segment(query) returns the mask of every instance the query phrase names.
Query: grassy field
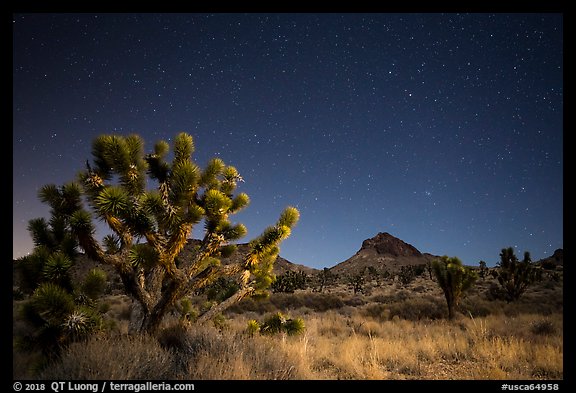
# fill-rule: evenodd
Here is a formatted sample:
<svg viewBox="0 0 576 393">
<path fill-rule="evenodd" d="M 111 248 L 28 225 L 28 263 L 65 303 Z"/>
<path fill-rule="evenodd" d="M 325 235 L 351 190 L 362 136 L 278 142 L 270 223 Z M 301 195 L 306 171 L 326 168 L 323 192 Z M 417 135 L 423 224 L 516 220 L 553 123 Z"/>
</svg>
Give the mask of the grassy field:
<svg viewBox="0 0 576 393">
<path fill-rule="evenodd" d="M 491 299 L 488 292 L 492 279 L 481 280 L 463 301 L 454 321 L 446 320 L 446 307 L 441 291 L 432 280 L 422 276 L 406 286 L 393 282 L 373 287 L 368 293 L 354 295 L 344 286 L 335 287 L 324 293 L 314 293 L 307 290 L 289 294 L 277 293 L 262 301 L 246 300 L 231 308 L 212 326 L 185 325 L 177 322 L 175 318 L 169 318 L 158 338 L 128 336 L 129 301 L 127 297 L 117 294 L 104 297 L 108 329 L 87 341 L 73 344 L 65 351 L 60 359 L 43 368 L 38 367 L 37 357 L 15 349 L 13 359 L 14 379 L 167 379 L 171 380 L 228 379 L 240 380 L 277 379 L 332 380 L 398 380 L 408 379 L 431 380 L 461 379 L 550 380 L 563 379 L 563 300 L 562 281 L 545 280 L 529 289 L 519 301 L 514 303 Z M 283 334 L 269 335 L 247 334 L 247 322 L 252 319 L 260 320 L 279 310 L 289 316 L 302 318 L 307 326 L 302 334 L 291 336 Z M 16 316 L 19 305 L 15 302 L 14 332 L 25 328 Z"/>
</svg>

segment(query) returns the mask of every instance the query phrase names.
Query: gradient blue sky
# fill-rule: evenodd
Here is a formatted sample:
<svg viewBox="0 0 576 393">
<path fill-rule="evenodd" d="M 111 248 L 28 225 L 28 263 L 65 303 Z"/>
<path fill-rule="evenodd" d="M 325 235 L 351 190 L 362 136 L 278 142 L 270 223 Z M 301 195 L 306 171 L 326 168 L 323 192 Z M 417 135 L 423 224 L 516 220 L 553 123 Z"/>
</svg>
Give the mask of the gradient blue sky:
<svg viewBox="0 0 576 393">
<path fill-rule="evenodd" d="M 252 204 L 235 218 L 249 227 L 248 241 L 276 220 L 285 205 L 298 206 L 302 217 L 290 238 L 281 245 L 281 255 L 291 261 L 318 268 L 334 266 L 357 252 L 363 240 L 385 231 L 428 253 L 461 257 L 465 264 L 476 265 L 481 259 L 493 266 L 502 247 L 514 246 L 518 255 L 530 250 L 534 261 L 563 248 L 563 14 L 543 13 L 519 14 L 387 14 L 177 14 L 30 14 L 13 14 L 13 258 L 21 257 L 33 249 L 26 227 L 29 219 L 48 216 L 48 207 L 38 201 L 37 190 L 48 182 L 60 185 L 73 179 L 89 157 L 93 138 L 102 133 L 142 134 L 149 150 L 158 139 L 169 140 L 182 130 L 196 138 L 196 162 L 202 167 L 214 155 L 237 167 L 245 180 L 238 190 L 250 194 Z"/>
</svg>

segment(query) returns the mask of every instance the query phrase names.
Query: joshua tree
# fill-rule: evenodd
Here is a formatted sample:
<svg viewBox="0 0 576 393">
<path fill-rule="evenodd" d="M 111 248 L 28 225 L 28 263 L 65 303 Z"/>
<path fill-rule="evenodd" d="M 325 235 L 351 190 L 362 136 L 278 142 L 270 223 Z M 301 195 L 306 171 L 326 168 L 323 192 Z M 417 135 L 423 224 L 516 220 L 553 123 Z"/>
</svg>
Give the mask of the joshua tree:
<svg viewBox="0 0 576 393">
<path fill-rule="evenodd" d="M 485 261 L 481 260 L 480 262 L 479 260 L 479 275 L 482 280 L 484 280 L 489 270 Z"/>
<path fill-rule="evenodd" d="M 383 284 L 385 280 L 389 279 L 391 277 L 391 273 L 385 268 L 381 269 L 383 270 L 378 270 L 376 267 L 372 266 L 368 266 L 365 270 L 364 272 L 368 275 L 369 278 L 375 281 L 376 286 L 379 286 Z"/>
<path fill-rule="evenodd" d="M 314 287 L 313 290 L 315 292 L 323 292 L 324 288 L 328 287 L 335 284 L 339 277 L 338 275 L 333 273 L 329 268 L 325 267 L 319 272 L 314 275 L 313 279 L 317 287 Z"/>
<path fill-rule="evenodd" d="M 352 289 L 354 294 L 365 292 L 364 291 L 365 280 L 363 272 L 360 272 L 355 274 L 348 276 L 348 285 L 350 289 Z"/>
<path fill-rule="evenodd" d="M 66 206 L 55 206 L 49 220 L 38 218 L 30 220 L 27 228 L 33 240 L 34 246 L 32 253 L 17 260 L 15 265 L 20 275 L 20 289 L 27 293 L 32 293 L 42 282 L 51 282 L 59 285 L 70 291 L 72 286 L 69 270 L 73 265 L 77 254 L 77 242 L 70 230 L 66 217 L 62 213 L 66 212 Z M 66 194 L 69 190 L 65 188 L 61 191 Z"/>
<path fill-rule="evenodd" d="M 518 300 L 528 287 L 535 282 L 540 280 L 542 276 L 542 270 L 538 267 L 531 264 L 530 252 L 525 252 L 523 260 L 519 261 L 515 255 L 512 247 L 501 249 L 500 258 L 497 269 L 492 271 L 492 275 L 496 278 L 504 291 L 507 302 Z"/>
<path fill-rule="evenodd" d="M 21 275 L 20 282 L 25 292 L 31 294 L 20 310 L 23 320 L 32 328 L 16 338 L 20 348 L 33 351 L 39 349 L 44 356 L 58 355 L 63 347 L 72 342 L 86 337 L 101 328 L 102 318 L 96 307 L 95 300 L 103 293 L 106 276 L 103 270 L 93 269 L 87 274 L 83 282 L 77 283 L 73 282 L 70 271 L 74 265 L 77 254 L 76 243 L 68 227 L 67 219 L 59 214 L 67 208 L 63 205 L 56 205 L 48 222 L 42 218 L 29 220 L 28 229 L 34 241 L 34 248 L 31 254 L 19 259 L 15 263 Z M 62 193 L 67 193 L 68 189 L 63 189 Z"/>
<path fill-rule="evenodd" d="M 431 280 L 433 280 L 433 276 L 432 261 L 431 262 L 430 260 L 426 262 L 425 266 L 429 276 L 430 281 Z"/>
<path fill-rule="evenodd" d="M 432 268 L 437 281 L 444 293 L 448 309 L 448 318 L 453 320 L 454 314 L 454 307 L 458 305 L 464 292 L 471 287 L 477 278 L 476 273 L 468 267 L 463 266 L 461 261 L 456 257 L 443 256 L 438 260 L 432 261 Z"/>
<path fill-rule="evenodd" d="M 298 289 L 306 289 L 306 285 L 308 281 L 308 277 L 305 272 L 301 271 L 286 271 L 286 272 L 276 277 L 272 283 L 270 289 L 271 287 L 272 292 L 276 293 L 280 292 L 285 293 L 292 293 Z"/>
<path fill-rule="evenodd" d="M 143 139 L 139 136 L 101 135 L 94 140 L 92 146 L 93 163 L 86 161 L 86 168 L 79 173 L 78 182 L 69 183 L 60 188 L 54 185 L 44 186 L 40 192 L 41 199 L 65 216 L 82 249 L 93 260 L 112 266 L 121 278 L 125 291 L 133 300 L 130 331 L 155 333 L 159 328 L 165 314 L 172 309 L 177 301 L 204 288 L 220 277 L 234 278 L 240 286 L 236 293 L 198 317 L 198 323 L 212 318 L 234 302 L 251 295 L 265 291 L 273 279 L 272 268 L 279 251 L 279 243 L 288 237 L 299 218 L 299 211 L 292 207 L 286 208 L 275 225 L 269 227 L 258 237 L 251 241 L 249 250 L 238 263 L 221 265 L 218 259 L 236 252 L 236 246 L 232 243 L 247 234 L 244 224 L 233 224 L 229 217 L 249 205 L 249 197 L 244 193 L 234 194 L 238 182 L 244 181 L 237 170 L 217 158 L 211 159 L 203 171 L 191 160 L 194 149 L 193 138 L 184 132 L 174 138 L 171 162 L 165 161 L 171 146 L 162 140 L 155 144 L 153 152 L 145 155 Z M 204 237 L 185 258 L 180 255 L 190 236 L 194 226 L 203 220 L 204 225 Z M 100 244 L 95 238 L 94 218 L 106 223 L 112 233 Z M 157 187 L 147 190 L 147 177 Z M 89 209 L 82 202 L 87 201 Z"/>
</svg>

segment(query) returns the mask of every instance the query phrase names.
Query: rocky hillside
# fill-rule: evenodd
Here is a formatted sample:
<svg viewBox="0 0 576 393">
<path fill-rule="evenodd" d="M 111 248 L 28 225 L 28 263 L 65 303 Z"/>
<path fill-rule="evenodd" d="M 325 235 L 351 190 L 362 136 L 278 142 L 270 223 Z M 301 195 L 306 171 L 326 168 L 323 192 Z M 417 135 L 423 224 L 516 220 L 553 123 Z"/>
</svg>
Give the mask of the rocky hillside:
<svg viewBox="0 0 576 393">
<path fill-rule="evenodd" d="M 350 258 L 336 265 L 330 269 L 333 272 L 342 275 L 355 274 L 371 266 L 379 270 L 385 269 L 391 272 L 397 272 L 402 266 L 411 265 L 425 264 L 437 256 L 421 252 L 413 246 L 397 238 L 386 232 L 384 232 L 364 241 L 360 249 Z"/>
<path fill-rule="evenodd" d="M 562 269 L 563 267 L 563 249 L 557 249 L 553 254 L 553 255 L 547 258 L 544 258 L 536 262 L 538 264 L 549 269 L 554 268 L 558 270 Z"/>
</svg>

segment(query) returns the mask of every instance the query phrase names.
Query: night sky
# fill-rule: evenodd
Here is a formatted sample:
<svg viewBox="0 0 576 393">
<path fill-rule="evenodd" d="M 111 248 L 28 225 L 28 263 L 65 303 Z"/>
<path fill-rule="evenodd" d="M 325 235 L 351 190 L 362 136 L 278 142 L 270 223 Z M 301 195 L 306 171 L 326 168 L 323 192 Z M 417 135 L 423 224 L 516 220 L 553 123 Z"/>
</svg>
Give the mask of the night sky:
<svg viewBox="0 0 576 393">
<path fill-rule="evenodd" d="M 195 138 L 195 162 L 203 168 L 214 155 L 237 168 L 244 179 L 238 190 L 251 196 L 251 205 L 232 219 L 248 226 L 247 242 L 276 221 L 284 207 L 294 205 L 302 215 L 290 238 L 281 244 L 281 257 L 316 268 L 330 267 L 352 256 L 366 239 L 386 231 L 425 252 L 459 257 L 467 265 L 477 265 L 481 259 L 494 266 L 503 247 L 515 247 L 517 256 L 529 250 L 534 261 L 563 248 L 563 14 L 392 14 L 13 14 L 13 258 L 24 256 L 33 248 L 27 225 L 30 218 L 49 217 L 49 208 L 37 199 L 38 188 L 50 183 L 59 185 L 72 180 L 90 157 L 92 139 L 103 133 L 141 134 L 149 153 L 157 140 L 170 140 L 181 130 Z"/>
</svg>

